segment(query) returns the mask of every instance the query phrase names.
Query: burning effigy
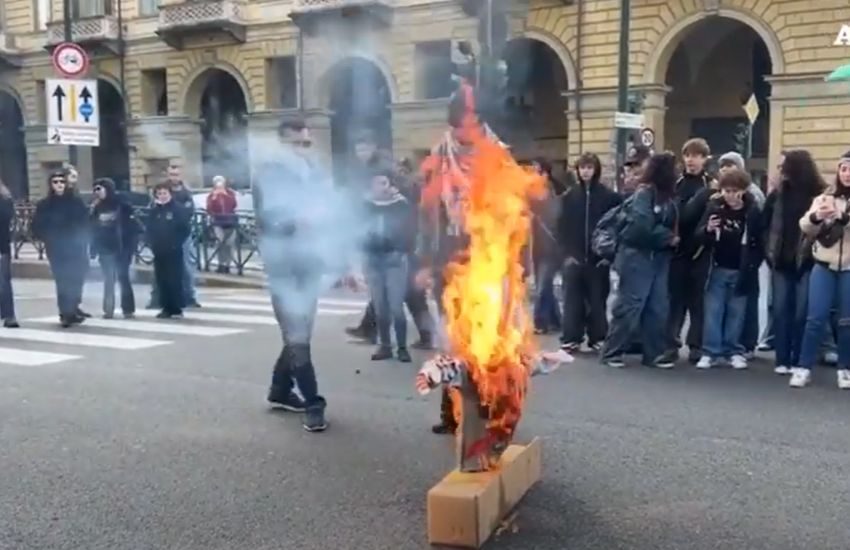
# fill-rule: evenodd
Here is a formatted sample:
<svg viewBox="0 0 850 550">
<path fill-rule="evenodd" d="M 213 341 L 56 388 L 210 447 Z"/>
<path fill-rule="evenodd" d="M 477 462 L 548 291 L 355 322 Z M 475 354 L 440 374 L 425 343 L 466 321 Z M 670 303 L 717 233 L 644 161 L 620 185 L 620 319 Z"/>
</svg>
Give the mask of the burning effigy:
<svg viewBox="0 0 850 550">
<path fill-rule="evenodd" d="M 443 353 L 425 363 L 417 378 L 417 389 L 423 394 L 441 385 L 448 386 L 458 439 L 460 470 L 466 473 L 493 469 L 512 439 L 521 416 L 531 375 L 550 372 L 572 358 L 564 352 L 540 353 L 535 346 L 527 301 L 526 275 L 522 260 L 531 227 L 531 201 L 546 193 L 546 182 L 543 177 L 517 163 L 508 150 L 476 116 L 473 89 L 463 82 L 458 92 L 462 98 L 463 112 L 459 132 L 466 149 L 462 159 L 450 155 L 433 155 L 425 161 L 432 164 L 423 192 L 423 202 L 442 200 L 449 222 L 457 225 L 466 237 L 464 246 L 444 268 L 441 298 L 442 321 L 446 339 Z"/>
</svg>

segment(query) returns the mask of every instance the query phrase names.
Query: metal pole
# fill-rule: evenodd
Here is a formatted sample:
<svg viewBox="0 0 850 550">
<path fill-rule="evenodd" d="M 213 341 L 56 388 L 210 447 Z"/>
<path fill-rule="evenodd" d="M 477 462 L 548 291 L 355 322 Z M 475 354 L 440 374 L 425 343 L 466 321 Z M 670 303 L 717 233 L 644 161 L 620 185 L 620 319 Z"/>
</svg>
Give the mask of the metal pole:
<svg viewBox="0 0 850 550">
<path fill-rule="evenodd" d="M 72 27 L 72 21 L 71 0 L 63 0 L 63 16 L 64 38 L 64 42 L 73 42 Z M 76 145 L 69 145 L 68 147 L 69 163 L 79 170 L 77 165 L 78 161 L 78 153 Z"/>
<path fill-rule="evenodd" d="M 621 0 L 620 33 L 618 68 L 618 84 L 617 111 L 626 112 L 628 108 L 629 79 L 628 81 L 629 59 L 630 0 Z M 623 169 L 625 162 L 627 138 L 627 129 L 616 128 L 617 136 L 616 156 L 617 174 L 617 188 L 621 189 L 623 185 Z"/>
</svg>

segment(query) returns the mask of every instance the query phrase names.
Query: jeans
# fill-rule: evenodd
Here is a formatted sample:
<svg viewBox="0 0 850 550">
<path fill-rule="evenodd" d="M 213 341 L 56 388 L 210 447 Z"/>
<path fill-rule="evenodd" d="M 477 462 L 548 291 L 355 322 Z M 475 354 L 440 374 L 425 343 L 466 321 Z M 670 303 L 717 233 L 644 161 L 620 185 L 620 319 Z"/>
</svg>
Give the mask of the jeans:
<svg viewBox="0 0 850 550">
<path fill-rule="evenodd" d="M 182 275 L 182 283 L 184 298 L 184 305 L 191 305 L 197 302 L 195 284 L 195 272 L 196 266 L 193 258 L 195 254 L 193 237 L 189 236 L 183 244 L 183 255 L 184 267 Z"/>
<path fill-rule="evenodd" d="M 155 284 L 158 294 L 159 304 L 164 312 L 173 315 L 182 314 L 182 309 L 185 305 L 182 286 L 184 265 L 183 248 L 170 249 L 154 251 L 153 263 L 154 267 Z"/>
<path fill-rule="evenodd" d="M 767 316 L 765 326 L 759 338 L 759 345 L 773 348 L 775 343 L 775 338 L 773 322 L 773 301 L 774 293 L 772 277 L 772 273 L 768 278 L 767 291 Z"/>
<path fill-rule="evenodd" d="M 235 229 L 231 227 L 213 226 L 213 230 L 215 237 L 218 242 L 218 263 L 219 267 L 224 267 L 229 268 L 232 262 L 232 256 L 233 246 L 236 235 Z"/>
<path fill-rule="evenodd" d="M 613 309 L 613 314 L 602 354 L 603 359 L 611 359 L 623 355 L 633 344 L 634 336 L 640 330 L 644 364 L 652 364 L 665 351 L 669 296 L 668 275 L 671 256 L 669 252 L 650 252 L 624 247 L 616 255 L 614 267 L 619 276 L 618 294 Z"/>
<path fill-rule="evenodd" d="M 740 344 L 745 351 L 754 351 L 758 343 L 759 329 L 759 298 L 760 292 L 759 288 L 755 288 L 746 295 L 745 314 L 744 312 L 743 324 L 740 336 Z"/>
<path fill-rule="evenodd" d="M 67 317 L 76 316 L 82 300 L 83 287 L 87 270 L 88 257 L 84 249 L 66 242 L 64 246 L 57 245 L 57 249 L 47 251 L 48 260 L 55 283 L 57 298 L 57 304 L 60 316 Z"/>
<path fill-rule="evenodd" d="M 558 268 L 558 262 L 550 259 L 538 261 L 535 270 L 536 279 L 535 283 L 536 295 L 534 305 L 534 327 L 541 330 L 556 329 L 561 328 L 561 317 L 559 311 L 559 305 L 554 292 L 554 278 Z"/>
<path fill-rule="evenodd" d="M 689 350 L 700 350 L 702 346 L 704 311 L 704 296 L 709 265 L 708 255 L 704 253 L 701 257 L 695 260 L 689 257 L 676 257 L 671 260 L 669 277 L 670 291 L 670 307 L 668 323 L 668 348 L 678 350 L 681 346 L 681 333 L 687 315 L 690 325 L 685 339 Z"/>
<path fill-rule="evenodd" d="M 120 254 L 101 253 L 98 258 L 102 270 L 104 287 L 103 300 L 103 313 L 109 317 L 114 313 L 115 305 L 115 284 L 117 279 L 120 290 L 120 303 L 122 311 L 126 316 L 135 313 L 135 299 L 130 277 L 130 257 L 124 257 Z"/>
<path fill-rule="evenodd" d="M 809 292 L 807 313 L 803 335 L 799 363 L 799 367 L 811 369 L 817 362 L 825 331 L 830 319 L 830 315 L 834 302 L 838 304 L 838 332 L 837 336 L 838 358 L 838 368 L 843 369 L 850 368 L 850 272 L 835 272 L 817 263 L 812 270 L 809 281 Z"/>
<path fill-rule="evenodd" d="M 562 342 L 566 344 L 572 343 L 579 344 L 583 341 L 586 332 L 589 344 L 593 345 L 604 340 L 608 331 L 607 306 L 607 298 L 610 291 L 610 269 L 606 266 L 571 263 L 565 263 L 562 273 L 563 301 Z"/>
<path fill-rule="evenodd" d="M 773 323 L 775 336 L 774 340 L 776 356 L 776 364 L 780 366 L 793 367 L 797 366 L 800 359 L 800 349 L 806 316 L 810 270 L 800 275 L 792 272 L 773 270 Z"/>
<path fill-rule="evenodd" d="M 727 358 L 733 355 L 743 355 L 744 349 L 740 342 L 746 310 L 748 296 L 744 295 L 737 295 L 736 290 L 739 278 L 739 271 L 714 266 L 711 270 L 708 281 L 705 299 L 705 313 L 703 339 L 703 354 L 713 358 Z"/>
<path fill-rule="evenodd" d="M 405 254 L 397 252 L 369 254 L 366 261 L 366 276 L 377 319 L 377 323 L 379 342 L 382 347 L 391 347 L 390 325 L 394 327 L 398 348 L 405 348 L 407 344 L 407 323 L 404 307 L 408 278 L 408 259 Z"/>
<path fill-rule="evenodd" d="M 11 254 L 0 254 L 0 320 L 14 320 L 16 316 L 14 306 L 12 283 L 11 262 Z"/>
</svg>

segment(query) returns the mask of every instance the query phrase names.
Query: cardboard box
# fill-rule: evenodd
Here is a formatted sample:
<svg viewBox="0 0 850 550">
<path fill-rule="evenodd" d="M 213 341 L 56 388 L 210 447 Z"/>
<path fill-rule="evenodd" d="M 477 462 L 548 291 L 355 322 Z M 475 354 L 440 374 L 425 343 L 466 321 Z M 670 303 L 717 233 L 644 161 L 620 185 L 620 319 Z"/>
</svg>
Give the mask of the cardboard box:
<svg viewBox="0 0 850 550">
<path fill-rule="evenodd" d="M 540 479 L 542 470 L 542 445 L 536 437 L 528 446 L 512 445 L 504 452 L 499 470 L 480 473 L 464 473 L 454 470 L 428 492 L 427 500 L 428 543 L 467 548 L 480 548 L 531 487 Z"/>
</svg>

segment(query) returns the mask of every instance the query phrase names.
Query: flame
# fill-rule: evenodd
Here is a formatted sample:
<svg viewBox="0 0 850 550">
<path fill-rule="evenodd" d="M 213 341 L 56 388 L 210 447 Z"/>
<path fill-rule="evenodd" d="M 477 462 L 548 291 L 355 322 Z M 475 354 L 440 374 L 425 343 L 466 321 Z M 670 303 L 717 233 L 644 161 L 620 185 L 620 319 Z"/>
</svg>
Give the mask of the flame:
<svg viewBox="0 0 850 550">
<path fill-rule="evenodd" d="M 545 180 L 532 171 L 519 166 L 506 148 L 490 137 L 475 119 L 471 95 L 467 95 L 467 114 L 460 135 L 469 148 L 462 165 L 452 164 L 435 174 L 433 168 L 439 164 L 432 155 L 428 182 L 422 196 L 427 200 L 446 194 L 446 186 L 460 197 L 459 207 L 463 230 L 468 237 L 468 248 L 446 268 L 443 301 L 446 328 L 452 355 L 463 361 L 482 403 L 489 411 L 488 436 L 509 442 L 520 417 L 526 394 L 534 349 L 522 262 L 523 252 L 528 242 L 531 223 L 530 201 L 546 193 Z M 453 409 L 460 426 L 458 392 L 452 392 Z"/>
</svg>

